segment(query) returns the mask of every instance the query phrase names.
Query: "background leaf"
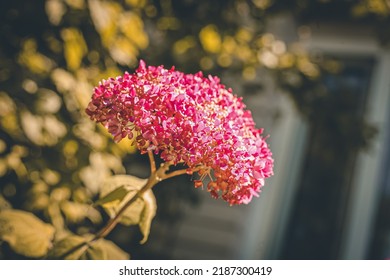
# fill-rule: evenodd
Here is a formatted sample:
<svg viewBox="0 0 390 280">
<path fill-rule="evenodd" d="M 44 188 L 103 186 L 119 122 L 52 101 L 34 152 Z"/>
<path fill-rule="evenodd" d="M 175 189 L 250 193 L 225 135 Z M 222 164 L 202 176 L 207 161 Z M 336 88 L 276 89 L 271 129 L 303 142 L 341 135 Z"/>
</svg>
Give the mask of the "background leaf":
<svg viewBox="0 0 390 280">
<path fill-rule="evenodd" d="M 89 205 L 83 203 L 68 201 L 67 200 L 62 202 L 60 207 L 68 222 L 73 223 L 77 223 L 82 221 L 86 218 L 88 218 L 92 223 L 97 224 L 101 222 L 101 215 L 98 210 L 95 209 Z"/>
<path fill-rule="evenodd" d="M 0 194 L 0 210 L 3 210 L 12 208 L 10 203 Z"/>
<path fill-rule="evenodd" d="M 44 256 L 48 251 L 52 244 L 52 240 L 54 236 L 54 227 L 43 222 L 35 216 L 33 214 L 19 210 L 6 209 L 0 212 L 0 240 L 7 242 L 12 249 L 17 253 L 26 256 L 36 258 Z"/>
</svg>

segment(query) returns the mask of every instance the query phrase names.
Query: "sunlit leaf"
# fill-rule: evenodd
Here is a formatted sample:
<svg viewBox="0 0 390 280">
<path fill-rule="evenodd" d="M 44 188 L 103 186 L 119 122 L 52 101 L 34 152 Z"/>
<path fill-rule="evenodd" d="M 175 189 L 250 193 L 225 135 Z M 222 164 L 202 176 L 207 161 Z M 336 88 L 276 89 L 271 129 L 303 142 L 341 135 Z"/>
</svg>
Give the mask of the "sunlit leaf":
<svg viewBox="0 0 390 280">
<path fill-rule="evenodd" d="M 113 59 L 120 64 L 125 65 L 134 65 L 137 59 L 137 57 L 139 53 L 139 51 L 133 42 L 127 38 L 123 37 L 124 36 L 120 36 L 116 38 L 115 42 L 113 42 L 109 48 L 110 53 Z"/>
<path fill-rule="evenodd" d="M 42 88 L 38 90 L 39 97 L 36 103 L 36 109 L 40 112 L 45 113 L 49 113 L 53 114 L 58 112 L 61 107 L 62 103 L 62 102 L 60 98 L 54 91 L 47 89 Z"/>
<path fill-rule="evenodd" d="M 215 25 L 207 25 L 200 31 L 199 36 L 200 41 L 205 51 L 212 53 L 216 53 L 220 51 L 221 45 L 221 38 Z"/>
<path fill-rule="evenodd" d="M 57 144 L 60 138 L 62 138 L 66 134 L 67 130 L 65 124 L 60 121 L 56 116 L 52 115 L 45 115 L 43 116 L 30 114 L 32 113 L 26 110 L 21 112 L 21 124 L 24 131 L 28 139 L 34 143 L 38 145 L 46 145 L 51 146 Z"/>
<path fill-rule="evenodd" d="M 137 199 L 129 206 L 125 210 L 121 217 L 120 222 L 125 225 L 134 225 L 138 224 L 141 232 L 144 236 L 141 243 L 145 243 L 148 237 L 150 230 L 151 222 L 155 215 L 157 207 L 154 195 L 152 191 L 148 189 L 142 196 Z M 102 188 L 101 197 L 105 197 L 108 194 L 113 192 L 113 190 L 120 189 L 118 192 L 122 197 L 123 193 L 123 189 L 127 190 L 126 196 L 120 201 L 113 203 L 116 200 L 110 201 L 109 205 L 102 205 L 110 216 L 110 217 L 114 217 L 123 206 L 134 197 L 139 190 L 146 184 L 147 180 L 138 178 L 130 175 L 117 175 L 106 180 Z"/>
<path fill-rule="evenodd" d="M 49 252 L 48 257 L 50 259 L 56 259 L 75 260 L 79 259 L 84 255 L 86 251 L 89 247 L 87 242 L 92 238 L 90 238 L 74 235 L 70 235 L 62 239 L 55 243 L 51 251 Z"/>
<path fill-rule="evenodd" d="M 108 240 L 100 240 L 101 245 L 100 245 L 105 251 L 107 255 L 107 259 L 112 260 L 128 260 L 130 257 L 130 255 L 122 250 L 117 245 L 112 242 Z"/>
<path fill-rule="evenodd" d="M 143 244 L 147 241 L 150 231 L 151 224 L 152 220 L 156 214 L 157 206 L 155 197 L 152 191 L 150 190 L 146 192 L 145 192 L 142 198 L 143 198 L 144 206 L 143 210 L 141 214 L 141 217 L 139 225 L 141 231 L 143 235 L 143 239 L 140 241 L 142 245 Z"/>
<path fill-rule="evenodd" d="M 61 31 L 61 35 L 65 43 L 64 48 L 64 53 L 67 64 L 70 70 L 75 70 L 79 68 L 83 58 L 87 53 L 87 47 L 83 36 L 81 32 L 74 28 L 66 28 Z"/>
<path fill-rule="evenodd" d="M 88 205 L 83 203 L 75 202 L 66 200 L 61 203 L 61 209 L 67 221 L 71 223 L 77 223 L 82 221 L 87 218 L 96 224 L 101 222 L 101 216 L 99 212 L 99 211 Z"/>
<path fill-rule="evenodd" d="M 56 231 L 60 231 L 64 229 L 65 227 L 65 222 L 63 216 L 61 215 L 61 211 L 59 205 L 60 204 L 56 201 L 50 202 L 47 208 L 47 211 L 51 221 L 56 230 Z"/>
<path fill-rule="evenodd" d="M 46 193 L 36 193 L 38 194 L 34 194 L 30 195 L 30 201 L 27 203 L 26 204 L 27 209 L 32 211 L 37 210 L 46 210 L 50 202 L 49 197 Z"/>
<path fill-rule="evenodd" d="M 149 40 L 147 35 L 144 30 L 144 24 L 140 16 L 133 12 L 129 12 L 122 14 L 122 15 L 120 19 L 119 26 L 119 27 L 126 37 L 132 41 L 137 47 L 141 49 L 145 49 L 148 45 L 149 44 Z"/>
<path fill-rule="evenodd" d="M 5 209 L 0 212 L 0 240 L 7 242 L 9 245 L 16 253 L 30 257 L 36 258 L 44 256 L 48 251 L 52 244 L 52 240 L 54 235 L 54 227 L 43 222 L 31 213 L 18 210 Z"/>
<path fill-rule="evenodd" d="M 112 242 L 108 240 L 101 239 L 90 243 L 90 247 L 87 251 L 87 255 L 88 259 L 97 260 L 127 260 L 130 258 L 129 254 L 125 252 Z"/>
<path fill-rule="evenodd" d="M 195 40 L 193 36 L 186 36 L 186 37 L 179 40 L 174 43 L 173 49 L 176 54 L 183 54 L 187 52 L 187 51 L 195 46 Z"/>
<path fill-rule="evenodd" d="M 83 0 L 65 0 L 65 1 L 71 8 L 76 9 L 84 9 L 85 7 L 85 1 Z"/>
<path fill-rule="evenodd" d="M 2 91 L 0 91 L 0 116 L 3 117 L 9 114 L 14 113 L 16 109 L 16 105 L 14 101 L 12 99 L 6 92 Z"/>
<path fill-rule="evenodd" d="M 90 165 L 85 167 L 81 169 L 79 175 L 82 181 L 87 188 L 89 192 L 92 192 L 94 194 L 101 192 L 101 187 L 102 183 L 106 178 L 110 177 L 113 171 L 116 173 L 122 173 L 125 171 L 122 163 L 121 158 L 108 153 L 96 152 L 90 152 L 89 159 Z"/>
<path fill-rule="evenodd" d="M 92 241 L 93 236 L 89 235 L 85 236 L 80 236 L 71 234 L 55 243 L 53 249 L 49 252 L 48 257 L 50 259 L 56 259 L 75 260 L 79 259 L 90 260 L 127 260 L 130 256 L 116 245 L 112 242 L 108 240 L 100 239 Z"/>
<path fill-rule="evenodd" d="M 144 202 L 140 198 L 136 200 L 126 209 L 126 210 L 122 215 L 120 222 L 125 225 L 133 225 L 140 224 L 144 207 Z M 131 195 L 134 196 L 135 192 L 133 191 L 132 193 L 131 191 Z"/>
<path fill-rule="evenodd" d="M 85 259 L 92 260 L 103 260 L 107 259 L 107 255 L 103 247 L 98 245 L 102 244 L 100 243 L 95 242 L 89 246 L 85 253 Z"/>
<path fill-rule="evenodd" d="M 3 210 L 12 208 L 10 203 L 0 194 L 0 211 Z"/>
<path fill-rule="evenodd" d="M 54 170 L 52 170 L 48 168 L 45 168 L 41 173 L 42 179 L 49 185 L 55 185 L 60 181 L 61 177 L 60 173 Z"/>
<path fill-rule="evenodd" d="M 103 200 L 104 203 L 99 202 L 104 208 L 110 216 L 110 217 L 114 217 L 120 208 L 135 195 L 138 190 L 139 190 L 146 184 L 147 180 L 139 178 L 134 176 L 128 175 L 117 175 L 108 178 L 104 182 L 101 188 L 100 196 L 100 200 Z M 108 198 L 104 197 L 108 196 Z"/>
<path fill-rule="evenodd" d="M 119 187 L 110 192 L 106 195 L 102 197 L 94 203 L 96 206 L 101 205 L 105 207 L 110 207 L 110 204 L 117 205 L 123 200 L 128 193 L 129 192 L 127 188 L 124 186 L 119 186 Z"/>
<path fill-rule="evenodd" d="M 53 66 L 53 62 L 47 57 L 37 51 L 37 44 L 35 39 L 29 39 L 24 42 L 23 41 L 22 50 L 19 55 L 19 60 L 18 58 L 19 63 L 27 67 L 31 72 L 39 74 L 44 74 L 49 72 Z"/>
<path fill-rule="evenodd" d="M 93 0 L 89 0 L 88 2 L 90 13 L 91 11 L 91 17 L 96 29 L 100 34 L 102 42 L 107 48 L 114 41 L 117 34 L 117 24 L 118 16 L 122 13 L 122 8 L 120 4 L 112 2 L 104 1 Z"/>
<path fill-rule="evenodd" d="M 51 77 L 59 92 L 64 93 L 68 91 L 72 90 L 76 82 L 75 79 L 72 74 L 63 69 L 59 68 L 55 69 L 51 72 Z"/>
<path fill-rule="evenodd" d="M 272 1 L 270 0 L 252 0 L 252 1 L 257 7 L 261 9 L 265 9 L 269 7 L 271 5 Z"/>
<path fill-rule="evenodd" d="M 126 0 L 126 2 L 127 4 L 132 6 L 134 7 L 138 7 L 140 8 L 145 6 L 147 2 L 146 0 Z"/>
<path fill-rule="evenodd" d="M 45 3 L 45 9 L 48 16 L 49 21 L 54 25 L 58 25 L 61 21 L 62 18 L 66 11 L 66 8 L 62 0 L 47 0 Z"/>
<path fill-rule="evenodd" d="M 134 153 L 138 151 L 137 147 L 135 143 L 134 139 L 131 139 L 125 138 L 123 139 L 113 147 L 113 152 L 118 150 L 118 154 L 121 155 L 130 153 Z M 136 135 L 136 133 L 134 130 L 134 135 Z M 111 134 L 110 137 L 112 137 Z M 134 137 L 135 139 L 135 136 Z"/>
<path fill-rule="evenodd" d="M 125 225 L 133 225 L 138 224 L 141 232 L 143 234 L 143 238 L 140 242 L 142 244 L 146 242 L 148 238 L 150 231 L 151 223 L 156 213 L 157 206 L 154 194 L 151 190 L 147 190 L 142 196 L 142 197 L 137 199 L 134 203 L 129 206 L 123 214 L 121 219 L 121 223 Z M 132 193 L 131 196 L 129 194 L 128 198 L 133 197 Z M 124 201 L 128 201 L 126 198 Z"/>
</svg>

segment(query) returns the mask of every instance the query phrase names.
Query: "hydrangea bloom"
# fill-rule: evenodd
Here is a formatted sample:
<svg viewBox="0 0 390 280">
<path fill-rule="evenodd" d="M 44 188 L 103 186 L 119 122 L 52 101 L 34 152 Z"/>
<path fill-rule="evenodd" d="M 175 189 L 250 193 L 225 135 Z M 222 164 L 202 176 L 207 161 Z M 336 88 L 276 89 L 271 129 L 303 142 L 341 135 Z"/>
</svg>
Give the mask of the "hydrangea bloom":
<svg viewBox="0 0 390 280">
<path fill-rule="evenodd" d="M 245 109 L 242 99 L 233 95 L 231 89 L 226 89 L 217 77 L 209 76 L 205 78 L 201 72 L 194 74 L 185 74 L 172 68 L 168 70 L 161 66 L 146 66 L 142 60 L 138 68 L 133 75 L 126 72 L 123 76 L 102 81 L 95 89 L 92 99 L 86 111 L 92 120 L 102 123 L 114 137 L 116 142 L 126 137 L 135 138 L 139 150 L 143 153 L 152 150 L 164 160 L 173 164 L 182 163 L 186 164 L 190 174 L 195 170 L 200 176 L 199 180 L 195 180 L 195 187 L 204 186 L 202 181 L 207 174 L 211 180 L 206 187 L 213 197 L 221 197 L 231 204 L 249 203 L 253 196 L 257 196 L 264 183 L 264 179 L 273 175 L 273 161 L 272 154 L 262 135 L 262 129 L 256 129 L 251 112 Z"/>
</svg>

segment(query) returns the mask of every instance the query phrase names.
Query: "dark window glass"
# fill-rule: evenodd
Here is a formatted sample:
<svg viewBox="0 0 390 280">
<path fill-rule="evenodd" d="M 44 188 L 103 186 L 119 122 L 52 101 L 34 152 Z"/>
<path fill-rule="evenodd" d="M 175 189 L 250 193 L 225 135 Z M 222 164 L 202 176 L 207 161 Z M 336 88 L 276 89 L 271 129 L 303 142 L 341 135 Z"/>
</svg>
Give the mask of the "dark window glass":
<svg viewBox="0 0 390 280">
<path fill-rule="evenodd" d="M 390 259 L 390 146 L 388 145 L 385 149 L 385 158 L 383 162 L 382 169 L 382 175 L 381 187 L 379 197 L 379 205 L 376 219 L 374 222 L 375 224 L 368 258 L 373 259 Z M 385 143 L 389 143 L 390 137 L 390 114 L 388 115 L 389 125 L 387 131 L 387 135 Z"/>
<path fill-rule="evenodd" d="M 339 255 L 340 243 L 345 220 L 346 207 L 351 190 L 351 179 L 353 175 L 357 151 L 362 148 L 365 127 L 363 117 L 372 69 L 374 62 L 370 59 L 342 59 L 343 69 L 339 74 L 325 74 L 322 79 L 328 93 L 314 97 L 313 105 L 315 110 L 309 121 L 309 139 L 300 180 L 284 238 L 279 259 L 337 259 Z"/>
</svg>

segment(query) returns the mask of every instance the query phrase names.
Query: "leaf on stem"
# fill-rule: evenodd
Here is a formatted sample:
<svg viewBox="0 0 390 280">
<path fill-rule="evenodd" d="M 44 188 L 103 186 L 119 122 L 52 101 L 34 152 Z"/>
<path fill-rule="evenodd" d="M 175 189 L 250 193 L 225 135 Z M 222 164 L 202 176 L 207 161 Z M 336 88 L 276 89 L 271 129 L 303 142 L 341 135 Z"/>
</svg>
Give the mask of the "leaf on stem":
<svg viewBox="0 0 390 280">
<path fill-rule="evenodd" d="M 99 260 L 128 260 L 130 257 L 130 255 L 121 249 L 115 244 L 111 241 L 103 239 L 99 239 L 99 240 L 93 242 L 87 252 L 88 253 L 90 258 L 88 259 Z"/>
<path fill-rule="evenodd" d="M 85 255 L 86 251 L 89 247 L 87 241 L 91 239 L 91 238 L 88 239 L 84 237 L 75 235 L 68 235 L 68 236 L 60 240 L 54 244 L 54 246 L 48 255 L 48 259 L 57 259 L 74 260 L 81 259 L 83 255 Z"/>
<path fill-rule="evenodd" d="M 133 198 L 142 187 L 146 184 L 147 180 L 138 178 L 130 175 L 115 175 L 106 180 L 102 188 L 101 197 L 98 201 L 100 205 L 104 208 L 112 219 L 124 205 Z M 120 219 L 120 223 L 128 226 L 131 225 L 139 225 L 140 230 L 143 235 L 143 239 L 141 240 L 141 244 L 145 243 L 149 235 L 152 220 L 156 213 L 157 206 L 155 196 L 151 190 L 147 190 L 142 196 L 135 200 L 122 214 Z M 123 196 L 124 189 L 127 193 Z"/>
<path fill-rule="evenodd" d="M 103 187 L 101 194 L 101 198 L 94 203 L 95 206 L 99 206 L 98 205 L 102 206 L 106 208 L 111 206 L 111 204 L 115 206 L 119 204 L 125 197 L 128 193 L 129 191 L 127 187 L 123 185 L 111 191 L 103 196 L 104 191 L 105 193 L 106 183 Z"/>
<path fill-rule="evenodd" d="M 95 241 L 91 241 L 92 237 L 90 236 L 78 236 L 72 234 L 57 242 L 55 244 L 53 248 L 49 253 L 48 258 L 53 259 L 78 260 L 76 259 L 93 260 L 126 260 L 130 258 L 129 254 L 125 252 L 112 242 L 108 240 L 100 239 Z"/>
<path fill-rule="evenodd" d="M 52 240 L 54 236 L 54 227 L 51 225 L 43 222 L 34 215 L 28 212 L 17 210 L 5 209 L 0 212 L 0 240 L 7 242 L 12 249 L 17 253 L 28 257 L 37 258 L 41 257 L 47 254 L 48 251 L 52 245 Z"/>
<path fill-rule="evenodd" d="M 150 231 L 151 223 L 153 219 L 156 214 L 157 206 L 155 197 L 152 191 L 150 190 L 149 190 L 143 194 L 143 198 L 144 206 L 143 210 L 141 214 L 141 217 L 139 225 L 141 233 L 143 234 L 143 239 L 139 243 L 143 244 L 147 241 Z"/>
</svg>

